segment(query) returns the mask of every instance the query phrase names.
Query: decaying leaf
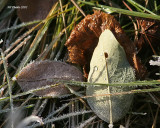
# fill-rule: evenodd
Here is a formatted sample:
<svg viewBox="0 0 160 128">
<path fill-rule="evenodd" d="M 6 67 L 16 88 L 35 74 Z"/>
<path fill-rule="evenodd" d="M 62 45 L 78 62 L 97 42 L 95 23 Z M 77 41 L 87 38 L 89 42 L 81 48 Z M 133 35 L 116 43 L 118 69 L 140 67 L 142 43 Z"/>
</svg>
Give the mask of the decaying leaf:
<svg viewBox="0 0 160 128">
<path fill-rule="evenodd" d="M 21 86 L 22 90 L 27 91 L 38 88 L 44 87 L 47 85 L 57 84 L 57 81 L 55 82 L 54 80 L 68 80 L 83 81 L 83 76 L 81 72 L 75 67 L 71 65 L 67 64 L 63 62 L 51 61 L 47 60 L 45 61 L 41 61 L 33 62 L 24 67 L 20 73 L 18 74 L 17 79 L 18 84 Z M 43 90 L 37 91 L 35 94 L 39 96 L 51 96 L 53 97 L 58 96 L 69 93 L 71 92 L 65 87 L 66 86 L 62 83 L 58 82 L 58 86 L 57 86 Z M 77 90 L 79 89 L 79 87 L 71 86 L 72 89 Z"/>
<path fill-rule="evenodd" d="M 123 48 L 116 39 L 112 32 L 109 30 L 105 30 L 100 36 L 98 44 L 93 53 L 93 55 L 90 64 L 90 70 L 88 78 L 88 82 L 95 83 L 123 83 L 135 81 L 135 72 L 128 62 L 125 52 Z M 114 95 L 115 92 L 116 93 L 121 93 L 127 91 L 129 91 L 134 88 L 124 86 L 118 87 L 113 87 L 100 85 L 98 86 L 87 86 L 87 88 L 86 92 L 87 96 L 93 96 L 87 99 L 87 100 L 90 106 L 95 113 L 103 120 L 111 124 L 119 120 L 123 117 L 125 116 L 129 109 L 133 98 L 133 95 Z M 105 96 L 108 94 L 113 94 L 113 95 Z M 107 53 L 107 59 L 106 57 L 105 53 L 106 55 Z M 100 95 L 102 96 L 97 96 Z"/>
<path fill-rule="evenodd" d="M 47 15 L 52 7 L 58 0 L 16 0 L 16 6 L 20 7 L 17 10 L 17 14 L 21 21 L 24 22 L 28 22 L 38 20 L 44 20 L 42 19 L 46 18 Z M 31 26 L 28 26 L 28 28 L 30 28 L 34 26 L 35 24 Z"/>
<path fill-rule="evenodd" d="M 156 50 L 157 52 L 160 46 L 160 42 L 159 44 L 160 40 L 159 38 L 160 36 L 160 22 L 155 20 L 147 19 L 139 19 L 138 21 L 140 25 L 139 24 L 139 28 L 141 31 L 140 30 L 141 35 L 139 40 L 138 41 L 137 43 L 136 41 L 136 45 L 139 51 L 143 50 L 142 51 L 143 53 L 146 52 L 146 48 L 147 49 L 151 51 L 152 49 L 152 53 L 150 54 L 154 55 L 152 54 L 156 54 Z"/>
<path fill-rule="evenodd" d="M 133 66 L 135 69 L 136 74 L 136 78 L 141 79 L 145 78 L 147 74 L 145 67 L 142 65 L 136 54 L 136 48 L 135 46 L 126 35 L 120 26 L 120 25 L 113 16 L 110 15 L 106 13 L 99 11 L 94 11 L 94 14 L 90 15 L 88 15 L 78 24 L 76 26 L 72 31 L 65 45 L 67 46 L 69 53 L 69 61 L 72 63 L 78 64 L 82 66 L 83 66 L 84 71 L 86 79 L 87 78 L 90 68 L 89 64 L 94 50 L 97 45 L 99 38 L 100 34 L 106 29 L 108 29 L 112 31 L 118 41 L 124 49 L 126 53 L 127 58 L 131 66 Z"/>
</svg>

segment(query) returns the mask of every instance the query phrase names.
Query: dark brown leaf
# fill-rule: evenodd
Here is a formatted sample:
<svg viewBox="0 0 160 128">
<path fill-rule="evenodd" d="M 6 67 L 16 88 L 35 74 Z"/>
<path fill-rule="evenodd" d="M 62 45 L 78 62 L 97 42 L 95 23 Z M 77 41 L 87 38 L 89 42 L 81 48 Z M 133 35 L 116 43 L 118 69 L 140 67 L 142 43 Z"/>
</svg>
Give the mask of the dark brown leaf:
<svg viewBox="0 0 160 128">
<path fill-rule="evenodd" d="M 28 64 L 27 66 L 23 68 L 21 72 L 18 74 L 17 79 L 18 84 L 21 86 L 22 90 L 27 91 L 38 88 L 48 85 L 56 84 L 56 82 L 54 82 L 54 78 L 56 80 L 68 80 L 83 81 L 83 76 L 81 72 L 75 67 L 71 65 L 67 64 L 63 62 L 52 61 L 46 60 L 48 61 L 39 61 Z M 35 93 L 36 95 L 43 96 L 51 96 L 53 97 L 58 96 L 69 93 L 71 92 L 65 87 L 66 86 L 62 83 L 58 84 L 60 85 L 54 87 L 39 91 Z M 74 90 L 78 90 L 80 88 L 71 86 Z"/>
</svg>

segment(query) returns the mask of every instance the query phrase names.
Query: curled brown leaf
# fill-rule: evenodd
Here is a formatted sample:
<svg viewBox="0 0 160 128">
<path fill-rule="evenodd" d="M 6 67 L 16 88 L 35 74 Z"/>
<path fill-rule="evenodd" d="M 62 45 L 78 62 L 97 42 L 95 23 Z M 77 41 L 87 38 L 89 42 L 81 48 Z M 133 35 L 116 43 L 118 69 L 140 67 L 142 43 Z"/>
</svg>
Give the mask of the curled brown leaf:
<svg viewBox="0 0 160 128">
<path fill-rule="evenodd" d="M 106 13 L 99 11 L 94 11 L 94 14 L 90 15 L 88 15 L 78 24 L 76 26 L 72 31 L 65 45 L 66 45 L 69 52 L 69 62 L 81 65 L 82 67 L 83 65 L 84 74 L 86 78 L 88 77 L 89 67 L 90 61 L 94 50 L 97 45 L 99 38 L 100 34 L 106 29 L 108 29 L 112 31 L 119 42 L 123 47 L 126 53 L 127 58 L 130 64 L 130 65 L 134 67 L 136 72 L 136 77 L 139 79 L 143 79 L 146 77 L 147 73 L 146 69 L 142 64 L 139 58 L 137 57 L 136 52 L 136 48 L 134 44 L 128 37 L 124 32 L 117 20 L 112 16 Z"/>
</svg>

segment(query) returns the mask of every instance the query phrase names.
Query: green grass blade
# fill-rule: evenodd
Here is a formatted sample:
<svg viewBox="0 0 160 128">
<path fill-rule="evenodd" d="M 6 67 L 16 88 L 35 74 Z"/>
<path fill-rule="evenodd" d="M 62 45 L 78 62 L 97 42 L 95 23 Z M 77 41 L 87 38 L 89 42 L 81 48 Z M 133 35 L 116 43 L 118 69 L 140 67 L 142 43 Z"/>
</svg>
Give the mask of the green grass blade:
<svg viewBox="0 0 160 128">
<path fill-rule="evenodd" d="M 139 17 L 152 19 L 159 20 L 160 20 L 160 16 L 156 15 L 149 14 L 140 12 L 125 10 L 126 9 L 121 9 L 108 6 L 97 4 L 89 2 L 86 2 L 79 0 L 81 2 L 91 6 L 95 6 L 92 8 L 100 10 L 104 10 L 103 11 L 108 13 L 109 12 L 119 13 L 127 15 Z"/>
<path fill-rule="evenodd" d="M 136 2 L 132 0 L 127 0 L 129 3 L 136 7 L 138 6 L 141 10 L 142 9 L 147 12 L 153 15 L 157 15 L 156 14 L 144 7 Z"/>
</svg>

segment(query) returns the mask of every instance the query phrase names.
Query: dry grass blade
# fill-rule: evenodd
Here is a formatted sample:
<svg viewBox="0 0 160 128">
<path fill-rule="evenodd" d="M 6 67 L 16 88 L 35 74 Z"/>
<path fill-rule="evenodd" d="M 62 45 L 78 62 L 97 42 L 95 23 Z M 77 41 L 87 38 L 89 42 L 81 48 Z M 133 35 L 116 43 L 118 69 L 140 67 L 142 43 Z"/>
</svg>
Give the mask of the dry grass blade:
<svg viewBox="0 0 160 128">
<path fill-rule="evenodd" d="M 77 7 L 75 8 L 79 8 L 77 9 L 83 14 L 84 18 L 86 15 L 82 9 L 78 6 L 74 0 L 71 0 L 71 2 Z"/>
<path fill-rule="evenodd" d="M 67 114 L 61 116 L 51 119 L 48 120 L 43 123 L 46 124 L 51 122 L 55 122 L 56 121 L 65 119 L 71 117 L 84 114 L 88 113 L 92 113 L 92 111 L 87 111 L 83 110 L 85 111 L 79 111 Z M 36 124 L 32 126 L 27 127 L 29 128 L 33 128 L 41 125 L 38 124 Z"/>
<path fill-rule="evenodd" d="M 30 36 L 27 37 L 23 40 L 25 41 L 23 41 L 18 45 L 8 54 L 7 55 L 5 58 L 6 61 L 9 57 L 11 57 L 16 51 L 17 53 L 17 50 L 21 48 L 21 47 L 27 43 L 27 41 L 32 37 Z M 14 46 L 11 47 L 4 52 L 4 53 L 8 53 L 6 52 L 10 51 L 10 49 Z M 19 43 L 19 40 L 22 40 L 20 39 L 16 42 L 14 44 L 16 45 L 18 41 Z M 4 61 L 0 61 L 0 64 L 4 63 L 2 62 Z"/>
</svg>

